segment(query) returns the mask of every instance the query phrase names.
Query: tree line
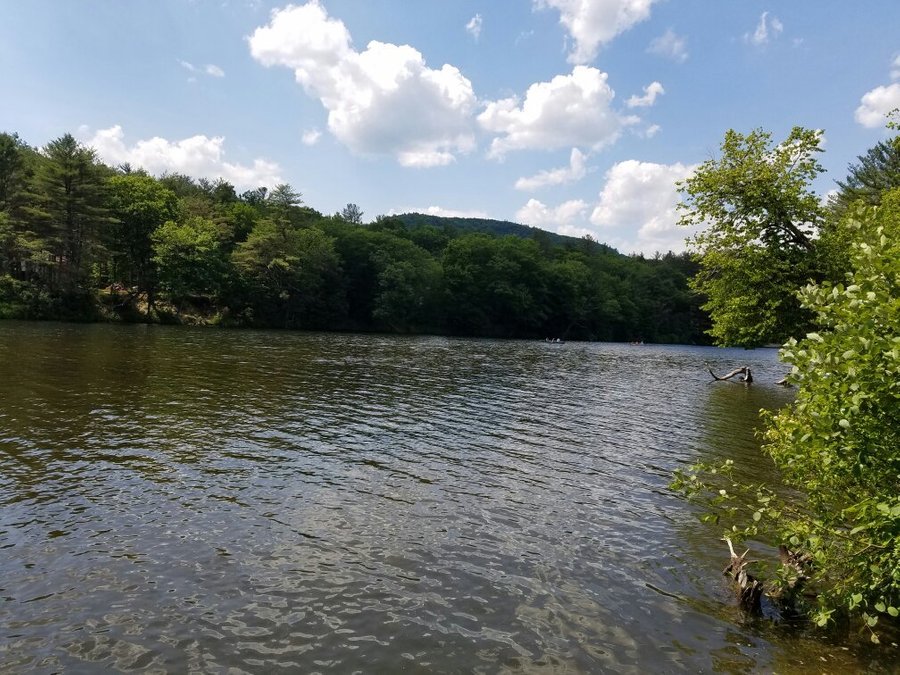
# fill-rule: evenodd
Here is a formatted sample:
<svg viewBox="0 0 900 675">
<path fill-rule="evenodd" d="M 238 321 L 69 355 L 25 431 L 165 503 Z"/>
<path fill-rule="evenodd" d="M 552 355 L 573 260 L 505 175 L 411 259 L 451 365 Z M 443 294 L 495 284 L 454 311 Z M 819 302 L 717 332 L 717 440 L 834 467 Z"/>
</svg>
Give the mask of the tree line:
<svg viewBox="0 0 900 675">
<path fill-rule="evenodd" d="M 521 236 L 472 231 L 470 223 L 439 222 L 425 217 L 379 217 L 367 224 L 359 207 L 350 203 L 338 214 L 324 215 L 304 204 L 300 193 L 287 184 L 238 193 L 232 183 L 177 174 L 155 176 L 129 165 L 110 167 L 99 161 L 95 152 L 67 134 L 37 149 L 12 134 L 0 134 L 0 318 L 202 322 L 241 326 L 505 337 L 703 343 L 708 323 L 687 283 L 698 267 L 688 255 L 625 256 L 593 240 L 552 237 L 536 228 Z"/>
</svg>

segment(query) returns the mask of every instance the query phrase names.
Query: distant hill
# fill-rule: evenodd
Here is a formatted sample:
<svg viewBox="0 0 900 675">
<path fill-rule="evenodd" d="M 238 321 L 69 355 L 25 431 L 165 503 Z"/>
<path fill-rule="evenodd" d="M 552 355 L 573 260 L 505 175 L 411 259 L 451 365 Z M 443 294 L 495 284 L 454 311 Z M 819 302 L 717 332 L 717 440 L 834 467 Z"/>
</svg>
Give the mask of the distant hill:
<svg viewBox="0 0 900 675">
<path fill-rule="evenodd" d="M 447 217 L 416 213 L 397 214 L 390 218 L 400 220 L 408 229 L 414 229 L 418 227 L 433 226 L 439 229 L 450 227 L 465 232 L 480 232 L 498 236 L 514 235 L 518 237 L 535 239 L 547 241 L 554 245 L 562 246 L 580 244 L 584 242 L 581 238 L 563 235 L 538 228 L 507 221 L 477 218 Z M 597 243 L 605 253 L 618 253 L 615 249 L 604 244 Z"/>
</svg>

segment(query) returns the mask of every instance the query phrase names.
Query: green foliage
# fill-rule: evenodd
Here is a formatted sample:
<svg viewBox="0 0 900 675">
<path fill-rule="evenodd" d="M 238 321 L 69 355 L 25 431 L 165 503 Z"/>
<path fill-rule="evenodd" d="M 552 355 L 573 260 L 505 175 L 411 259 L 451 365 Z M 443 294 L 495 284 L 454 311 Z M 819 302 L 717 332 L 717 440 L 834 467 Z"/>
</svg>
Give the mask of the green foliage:
<svg viewBox="0 0 900 675">
<path fill-rule="evenodd" d="M 112 266 L 111 276 L 129 286 L 136 285 L 139 292 L 146 292 L 152 296 L 156 283 L 156 271 L 153 262 L 154 250 L 152 236 L 165 222 L 177 220 L 178 212 L 178 203 L 175 193 L 150 176 L 138 173 L 129 173 L 112 177 L 109 181 L 110 201 L 110 211 L 115 220 L 109 230 L 107 248 L 109 252 Z"/>
<path fill-rule="evenodd" d="M 92 264 L 101 253 L 100 229 L 109 224 L 110 220 L 105 204 L 105 179 L 109 172 L 107 168 L 97 162 L 95 151 L 79 144 L 70 133 L 47 144 L 42 152 L 43 160 L 37 164 L 34 180 L 39 196 L 30 211 L 35 223 L 38 236 L 44 241 L 49 258 L 54 265 L 56 274 L 51 280 L 69 292 L 84 284 Z"/>
<path fill-rule="evenodd" d="M 536 242 L 511 236 L 497 239 L 484 234 L 469 234 L 451 241 L 444 253 L 443 266 L 448 294 L 448 324 L 453 331 L 468 332 L 475 326 L 486 327 L 488 334 L 507 336 L 515 333 L 537 336 L 543 322 L 547 279 Z"/>
<path fill-rule="evenodd" d="M 370 331 L 424 332 L 517 337 L 702 342 L 702 314 L 687 290 L 683 256 L 626 257 L 595 241 L 566 237 L 512 223 L 419 215 L 381 216 L 363 226 L 361 209 L 352 203 L 330 218 L 302 204 L 302 195 L 288 184 L 238 193 L 229 182 L 169 173 L 155 179 L 137 166 L 106 167 L 68 134 L 37 153 L 14 135 L 0 133 L 0 275 L 11 277 L 4 296 L 5 315 L 85 318 L 95 314 L 92 304 L 102 301 L 104 316 L 121 320 L 221 321 L 242 325 Z M 179 311 L 167 312 L 165 304 L 173 303 Z"/>
<path fill-rule="evenodd" d="M 809 257 L 796 250 L 774 251 L 755 243 L 746 243 L 739 250 L 708 248 L 700 260 L 700 269 L 690 282 L 692 288 L 707 298 L 702 307 L 712 316 L 713 324 L 709 331 L 718 345 L 753 347 L 768 343 L 781 342 L 789 336 L 807 328 L 811 317 L 803 311 L 795 292 L 796 288 L 812 274 Z"/>
<path fill-rule="evenodd" d="M 813 277 L 814 237 L 823 218 L 819 199 L 809 186 L 822 169 L 816 157 L 820 150 L 821 132 L 795 127 L 783 142 L 774 145 L 770 133 L 758 129 L 746 135 L 729 130 L 722 145 L 720 158 L 707 160 L 679 187 L 683 195 L 681 224 L 688 226 L 708 226 L 690 241 L 702 268 L 691 284 L 707 300 L 704 306 L 714 322 L 710 333 L 718 344 L 749 347 L 772 342 L 780 342 L 805 327 L 808 319 L 793 300 L 795 289 Z"/>
<path fill-rule="evenodd" d="M 348 203 L 340 213 L 340 217 L 345 221 L 349 223 L 358 225 L 363 223 L 363 212 L 355 203 Z"/>
<path fill-rule="evenodd" d="M 255 299 L 248 303 L 257 319 L 278 317 L 280 324 L 288 327 L 321 328 L 341 312 L 340 262 L 331 239 L 317 228 L 285 229 L 268 220 L 262 220 L 254 228 L 245 242 L 241 243 L 232 255 L 233 264 L 240 273 Z"/>
<path fill-rule="evenodd" d="M 391 216 L 392 220 L 399 221 L 412 233 L 421 228 L 433 228 L 447 232 L 454 232 L 459 234 L 482 233 L 497 237 L 511 235 L 523 238 L 533 238 L 545 240 L 551 247 L 573 246 L 579 243 L 579 239 L 508 221 L 501 221 L 481 218 L 447 217 L 416 213 L 407 213 Z M 613 252 L 612 247 L 592 241 L 592 248 L 600 252 Z"/>
<path fill-rule="evenodd" d="M 47 318 L 53 307 L 53 299 L 47 291 L 26 281 L 17 280 L 8 275 L 0 276 L 0 319 L 38 319 Z"/>
<path fill-rule="evenodd" d="M 877 642 L 876 624 L 882 616 L 897 617 L 900 606 L 900 189 L 883 194 L 881 208 L 860 206 L 844 226 L 853 234 L 852 268 L 843 283 L 809 284 L 799 292 L 803 305 L 814 313 L 818 329 L 786 344 L 780 356 L 791 366 L 790 381 L 799 387 L 795 404 L 767 417 L 763 450 L 774 460 L 789 492 L 777 492 L 736 479 L 731 461 L 721 467 L 699 466 L 677 475 L 673 486 L 715 508 L 708 518 L 726 525 L 730 536 L 768 540 L 803 553 L 810 562 L 809 584 L 818 594 L 808 612 L 815 623 L 823 626 L 840 617 L 858 617 Z M 785 585 L 784 574 L 772 580 Z"/>
<path fill-rule="evenodd" d="M 16 134 L 1 133 L 0 138 L 0 211 L 10 211 L 16 204 L 17 198 L 21 196 L 28 178 L 26 159 L 27 147 Z"/>
<path fill-rule="evenodd" d="M 157 267 L 161 286 L 179 306 L 190 297 L 209 294 L 214 295 L 220 290 L 225 272 L 225 261 L 218 236 L 218 230 L 213 222 L 196 216 L 182 223 L 167 221 L 151 235 L 154 253 L 153 261 Z"/>
<path fill-rule="evenodd" d="M 858 158 L 858 163 L 850 165 L 847 177 L 842 181 L 837 181 L 839 189 L 829 200 L 826 219 L 816 244 L 818 261 L 817 265 L 824 279 L 839 282 L 850 267 L 850 256 L 853 233 L 844 224 L 845 219 L 857 203 L 872 206 L 880 205 L 883 194 L 892 189 L 900 187 L 900 146 L 900 137 L 885 141 L 881 141 Z"/>
<path fill-rule="evenodd" d="M 868 205 L 876 205 L 880 204 L 882 194 L 892 189 L 900 186 L 900 145 L 891 141 L 881 141 L 857 158 L 858 162 L 848 167 L 848 176 L 842 181 L 836 181 L 840 189 L 829 201 L 829 207 L 840 219 L 856 202 L 861 201 Z"/>
<path fill-rule="evenodd" d="M 819 610 L 826 613 L 837 609 L 875 616 L 886 611 L 877 607 L 900 607 L 900 190 L 884 194 L 881 208 L 860 207 L 846 226 L 856 233 L 852 256 L 853 267 L 844 284 L 809 285 L 800 292 L 804 305 L 815 311 L 819 330 L 785 346 L 782 356 L 792 367 L 791 380 L 800 387 L 796 405 L 773 416 L 766 437 L 766 450 L 782 470 L 786 483 L 807 492 L 811 516 L 785 528 L 785 536 L 796 538 L 818 563 L 816 578 L 823 584 Z"/>
<path fill-rule="evenodd" d="M 388 236 L 382 240 L 384 244 L 372 254 L 376 269 L 378 291 L 374 301 L 372 316 L 383 326 L 397 332 L 409 332 L 434 326 L 437 320 L 433 313 L 442 289 L 442 270 L 440 264 L 424 250 L 407 240 Z"/>
</svg>

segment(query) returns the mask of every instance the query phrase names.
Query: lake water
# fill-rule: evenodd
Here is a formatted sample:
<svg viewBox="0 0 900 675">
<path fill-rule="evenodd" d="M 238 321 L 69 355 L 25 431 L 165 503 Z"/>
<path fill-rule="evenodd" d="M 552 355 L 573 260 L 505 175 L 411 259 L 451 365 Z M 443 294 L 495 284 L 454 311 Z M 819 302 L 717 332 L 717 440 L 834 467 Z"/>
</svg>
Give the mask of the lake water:
<svg viewBox="0 0 900 675">
<path fill-rule="evenodd" d="M 792 394 L 772 384 L 784 374 L 773 350 L 744 351 L 689 347 L 527 342 L 149 327 L 0 322 L 0 672 L 333 672 L 337 673 L 654 672 L 892 672 L 882 653 L 850 640 L 832 644 L 805 631 L 741 620 L 720 572 L 728 556 L 717 527 L 700 524 L 692 507 L 666 489 L 674 469 L 699 460 L 734 458 L 765 481 L 770 471 L 754 437 L 758 409 L 782 406 Z M 752 366 L 757 384 L 710 383 L 706 365 L 723 372 L 744 364 Z"/>
</svg>

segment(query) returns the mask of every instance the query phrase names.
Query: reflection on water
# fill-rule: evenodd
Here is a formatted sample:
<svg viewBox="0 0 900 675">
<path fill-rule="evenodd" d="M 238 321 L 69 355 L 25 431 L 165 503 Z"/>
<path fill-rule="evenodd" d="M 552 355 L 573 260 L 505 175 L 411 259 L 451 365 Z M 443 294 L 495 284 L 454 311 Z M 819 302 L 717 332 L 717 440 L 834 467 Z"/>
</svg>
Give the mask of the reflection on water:
<svg viewBox="0 0 900 675">
<path fill-rule="evenodd" d="M 855 647 L 849 651 L 762 625 L 746 625 L 734 614 L 719 579 L 723 557 L 717 533 L 695 523 L 687 505 L 665 489 L 673 469 L 696 460 L 732 456 L 767 474 L 753 432 L 757 409 L 784 404 L 791 394 L 770 384 L 783 375 L 772 350 L 746 352 L 703 348 L 539 343 L 164 328 L 1 323 L 0 342 L 0 670 L 13 671 L 151 670 L 221 672 L 494 672 L 511 670 L 562 672 L 792 671 L 878 666 L 875 656 Z M 738 363 L 752 366 L 757 385 L 709 384 L 705 366 L 724 371 Z"/>
</svg>

